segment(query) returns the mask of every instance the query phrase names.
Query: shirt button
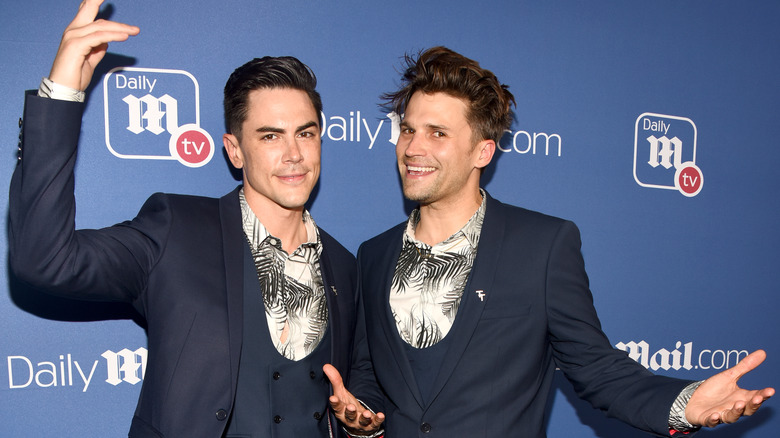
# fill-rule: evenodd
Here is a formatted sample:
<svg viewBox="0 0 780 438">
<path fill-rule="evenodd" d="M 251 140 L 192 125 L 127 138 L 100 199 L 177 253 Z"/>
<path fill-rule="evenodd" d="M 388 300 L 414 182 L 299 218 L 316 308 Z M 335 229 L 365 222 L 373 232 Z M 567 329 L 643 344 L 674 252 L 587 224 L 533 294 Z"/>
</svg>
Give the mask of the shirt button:
<svg viewBox="0 0 780 438">
<path fill-rule="evenodd" d="M 19 128 L 21 128 L 23 125 L 23 119 L 21 118 L 19 118 L 18 123 Z"/>
<path fill-rule="evenodd" d="M 322 419 L 322 414 L 319 412 L 315 412 L 313 415 L 314 419 L 318 421 Z"/>
<path fill-rule="evenodd" d="M 281 376 L 282 375 L 278 372 L 274 372 L 272 377 L 273 377 L 274 380 L 279 380 Z"/>
<path fill-rule="evenodd" d="M 426 434 L 430 432 L 432 428 L 430 424 L 424 422 L 424 423 L 421 424 L 420 429 L 423 433 L 427 433 Z"/>
<path fill-rule="evenodd" d="M 219 409 L 216 413 L 216 418 L 220 421 L 224 421 L 227 417 L 227 412 L 223 409 Z"/>
<path fill-rule="evenodd" d="M 281 416 L 277 415 L 275 417 L 274 415 L 273 421 L 277 424 L 281 423 L 283 420 L 283 418 Z"/>
</svg>

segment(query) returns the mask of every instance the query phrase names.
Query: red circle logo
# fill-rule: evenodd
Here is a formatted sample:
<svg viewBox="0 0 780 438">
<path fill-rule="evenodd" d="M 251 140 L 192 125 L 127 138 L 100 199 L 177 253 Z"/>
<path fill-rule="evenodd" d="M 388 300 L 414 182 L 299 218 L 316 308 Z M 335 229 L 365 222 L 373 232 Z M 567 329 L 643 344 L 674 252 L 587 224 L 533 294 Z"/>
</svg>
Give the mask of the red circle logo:
<svg viewBox="0 0 780 438">
<path fill-rule="evenodd" d="M 191 124 L 183 126 L 176 132 L 172 136 L 169 144 L 171 155 L 181 163 L 189 167 L 199 167 L 204 165 L 210 161 L 214 153 L 214 144 L 212 139 L 208 132 L 195 125 Z"/>
<path fill-rule="evenodd" d="M 675 184 L 678 190 L 684 195 L 690 197 L 696 196 L 701 190 L 703 186 L 703 175 L 700 169 L 696 165 L 691 162 L 686 162 L 677 170 L 675 177 Z"/>
</svg>

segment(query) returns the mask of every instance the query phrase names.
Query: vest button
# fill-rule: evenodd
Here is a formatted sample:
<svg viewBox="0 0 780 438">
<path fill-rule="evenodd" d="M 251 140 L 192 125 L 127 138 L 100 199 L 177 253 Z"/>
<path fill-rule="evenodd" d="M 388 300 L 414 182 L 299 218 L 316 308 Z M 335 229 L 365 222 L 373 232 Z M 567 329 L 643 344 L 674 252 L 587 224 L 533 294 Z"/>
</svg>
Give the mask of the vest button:
<svg viewBox="0 0 780 438">
<path fill-rule="evenodd" d="M 310 377 L 311 379 L 315 379 L 316 377 L 316 373 L 313 371 L 310 372 Z"/>
<path fill-rule="evenodd" d="M 277 415 L 275 417 L 274 415 L 273 421 L 277 424 L 281 423 L 283 419 L 281 416 Z"/>
<path fill-rule="evenodd" d="M 424 423 L 421 424 L 420 429 L 423 433 L 428 433 L 430 432 L 432 428 L 430 424 L 424 422 Z"/>
<path fill-rule="evenodd" d="M 274 372 L 272 376 L 274 380 L 279 380 L 281 376 L 282 375 L 278 372 Z"/>
<path fill-rule="evenodd" d="M 313 415 L 314 419 L 318 421 L 322 419 L 322 414 L 319 412 L 315 412 Z"/>
<path fill-rule="evenodd" d="M 227 417 L 228 416 L 226 411 L 223 409 L 219 409 L 216 413 L 216 418 L 220 421 L 224 421 Z"/>
</svg>

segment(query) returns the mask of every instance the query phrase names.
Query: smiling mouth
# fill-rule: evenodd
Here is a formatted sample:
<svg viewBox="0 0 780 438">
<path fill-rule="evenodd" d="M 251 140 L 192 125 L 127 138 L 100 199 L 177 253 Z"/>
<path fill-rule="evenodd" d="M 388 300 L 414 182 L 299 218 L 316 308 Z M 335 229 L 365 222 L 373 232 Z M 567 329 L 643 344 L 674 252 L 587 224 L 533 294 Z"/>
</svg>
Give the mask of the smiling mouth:
<svg viewBox="0 0 780 438">
<path fill-rule="evenodd" d="M 431 173 L 436 170 L 435 169 L 434 167 L 414 166 L 407 165 L 407 174 L 414 176 L 418 176 L 423 175 L 430 173 Z"/>
<path fill-rule="evenodd" d="M 302 174 L 286 175 L 279 175 L 278 178 L 283 181 L 286 182 L 291 183 L 295 183 L 301 181 L 306 178 L 306 173 L 300 173 Z"/>
</svg>

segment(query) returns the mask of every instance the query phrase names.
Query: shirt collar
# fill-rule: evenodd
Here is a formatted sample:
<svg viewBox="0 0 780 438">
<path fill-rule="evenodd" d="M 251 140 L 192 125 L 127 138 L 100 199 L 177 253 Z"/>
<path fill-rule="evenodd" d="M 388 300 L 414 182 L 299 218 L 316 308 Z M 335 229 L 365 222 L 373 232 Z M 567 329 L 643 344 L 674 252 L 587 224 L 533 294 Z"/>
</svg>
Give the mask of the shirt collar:
<svg viewBox="0 0 780 438">
<path fill-rule="evenodd" d="M 242 215 L 243 230 L 253 251 L 265 243 L 281 250 L 281 239 L 271 235 L 252 210 L 246 200 L 243 187 L 239 190 L 239 198 Z M 307 240 L 299 246 L 293 254 L 297 253 L 304 248 L 314 248 L 319 256 L 322 249 L 320 239 L 319 232 L 315 222 L 308 211 L 304 209 L 302 217 L 307 233 Z"/>
<path fill-rule="evenodd" d="M 448 248 L 465 237 L 472 249 L 476 250 L 478 244 L 486 208 L 486 194 L 484 190 L 480 188 L 480 193 L 482 197 L 481 205 L 468 221 L 462 228 L 442 242 L 438 244 L 434 245 L 433 249 Z M 419 207 L 412 211 L 408 220 L 406 230 L 404 234 L 404 240 L 408 242 L 412 243 L 421 248 L 431 248 L 430 246 L 416 239 L 415 235 L 415 231 L 420 219 Z"/>
</svg>

